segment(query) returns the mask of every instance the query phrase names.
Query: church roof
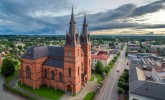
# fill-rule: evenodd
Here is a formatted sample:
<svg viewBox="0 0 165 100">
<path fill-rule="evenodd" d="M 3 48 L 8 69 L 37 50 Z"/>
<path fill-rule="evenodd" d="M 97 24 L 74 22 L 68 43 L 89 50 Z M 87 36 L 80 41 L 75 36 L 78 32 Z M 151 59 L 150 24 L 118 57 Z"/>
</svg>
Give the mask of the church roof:
<svg viewBox="0 0 165 100">
<path fill-rule="evenodd" d="M 31 47 L 30 47 L 22 57 L 22 58 L 34 60 L 37 59 L 44 57 L 64 57 L 64 48 L 63 47 L 49 46 L 33 46 Z"/>
<path fill-rule="evenodd" d="M 63 68 L 64 66 L 64 60 L 63 59 L 49 58 L 44 62 L 43 66 L 44 65 L 51 66 L 59 68 Z"/>
</svg>

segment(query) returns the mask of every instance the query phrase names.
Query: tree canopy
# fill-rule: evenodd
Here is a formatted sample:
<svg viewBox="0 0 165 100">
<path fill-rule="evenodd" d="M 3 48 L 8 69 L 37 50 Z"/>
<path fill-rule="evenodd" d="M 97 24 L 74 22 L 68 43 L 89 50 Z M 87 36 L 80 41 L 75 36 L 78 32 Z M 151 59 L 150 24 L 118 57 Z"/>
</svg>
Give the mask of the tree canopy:
<svg viewBox="0 0 165 100">
<path fill-rule="evenodd" d="M 95 68 L 96 72 L 96 73 L 101 74 L 102 74 L 103 70 L 104 72 L 104 67 L 102 63 L 100 62 L 102 61 L 98 61 Z"/>
<path fill-rule="evenodd" d="M 4 76 L 8 76 L 12 75 L 15 71 L 15 69 L 14 65 L 13 60 L 9 58 L 7 58 L 3 59 L 3 60 L 1 68 L 1 72 Z"/>
</svg>

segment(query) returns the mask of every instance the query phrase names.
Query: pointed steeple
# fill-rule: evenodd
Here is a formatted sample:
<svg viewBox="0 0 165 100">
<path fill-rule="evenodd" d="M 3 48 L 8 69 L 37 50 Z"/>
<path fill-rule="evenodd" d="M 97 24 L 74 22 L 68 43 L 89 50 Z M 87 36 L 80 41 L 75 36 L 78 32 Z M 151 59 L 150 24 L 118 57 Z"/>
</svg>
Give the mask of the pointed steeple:
<svg viewBox="0 0 165 100">
<path fill-rule="evenodd" d="M 73 5 L 72 8 L 71 18 L 70 22 L 74 21 L 74 16 Z"/>
<path fill-rule="evenodd" d="M 84 14 L 84 20 L 83 27 L 82 34 L 88 34 L 88 26 L 86 20 L 86 14 Z"/>
<path fill-rule="evenodd" d="M 81 39 L 81 44 L 86 44 L 90 43 L 90 34 L 88 34 L 88 25 L 86 19 L 86 13 L 84 16 L 84 21 L 82 30 Z"/>
<path fill-rule="evenodd" d="M 77 32 L 76 27 L 76 23 L 74 19 L 74 14 L 73 7 L 72 5 L 72 10 L 70 22 L 69 33 L 70 34 L 76 34 Z"/>
<path fill-rule="evenodd" d="M 67 36 L 66 41 L 66 45 L 72 45 L 73 46 L 81 44 L 80 43 L 79 35 L 76 29 L 76 23 L 74 17 L 73 5 L 72 8 L 71 16 L 70 20 L 69 33 L 67 33 L 66 38 Z"/>
<path fill-rule="evenodd" d="M 86 12 L 84 15 L 84 24 L 86 24 Z"/>
</svg>

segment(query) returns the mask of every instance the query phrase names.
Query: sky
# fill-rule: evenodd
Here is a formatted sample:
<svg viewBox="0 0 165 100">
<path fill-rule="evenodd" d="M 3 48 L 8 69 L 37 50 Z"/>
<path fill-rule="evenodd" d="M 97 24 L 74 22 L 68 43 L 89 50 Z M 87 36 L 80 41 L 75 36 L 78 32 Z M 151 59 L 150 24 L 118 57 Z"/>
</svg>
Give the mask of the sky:
<svg viewBox="0 0 165 100">
<path fill-rule="evenodd" d="M 38 35 L 46 34 L 50 35 L 51 34 L 66 34 L 69 30 L 69 23 L 72 5 L 73 5 L 77 29 L 80 35 L 82 31 L 83 17 L 85 12 L 87 15 L 87 21 L 90 33 L 93 34 L 143 34 L 153 32 L 156 34 L 160 34 L 165 33 L 165 0 L 0 0 L 0 35 L 5 34 L 40 34 Z"/>
</svg>

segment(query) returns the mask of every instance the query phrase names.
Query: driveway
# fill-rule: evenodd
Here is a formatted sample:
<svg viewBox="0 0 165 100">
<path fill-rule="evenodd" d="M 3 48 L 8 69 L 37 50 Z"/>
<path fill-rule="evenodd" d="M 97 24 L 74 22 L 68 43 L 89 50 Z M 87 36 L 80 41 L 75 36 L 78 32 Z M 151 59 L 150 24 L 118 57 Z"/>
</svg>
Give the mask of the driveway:
<svg viewBox="0 0 165 100">
<path fill-rule="evenodd" d="M 17 96 L 3 90 L 4 79 L 0 74 L 0 100 L 25 100 L 22 98 Z"/>
</svg>

